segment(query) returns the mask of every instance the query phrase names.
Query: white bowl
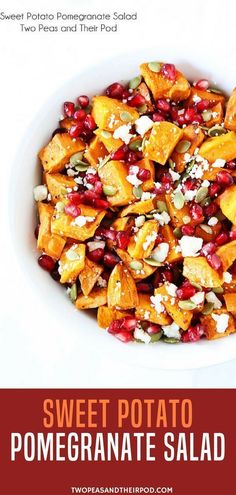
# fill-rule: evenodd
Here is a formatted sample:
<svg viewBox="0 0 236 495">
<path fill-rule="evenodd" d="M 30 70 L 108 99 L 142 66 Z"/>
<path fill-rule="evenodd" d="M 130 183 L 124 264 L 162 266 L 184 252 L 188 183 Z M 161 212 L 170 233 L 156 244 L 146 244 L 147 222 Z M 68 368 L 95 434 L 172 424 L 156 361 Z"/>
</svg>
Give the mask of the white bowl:
<svg viewBox="0 0 236 495">
<path fill-rule="evenodd" d="M 62 288 L 51 279 L 38 265 L 36 261 L 38 255 L 34 236 L 35 220 L 35 212 L 32 196 L 32 187 L 40 182 L 41 171 L 37 159 L 37 151 L 49 141 L 53 130 L 57 127 L 63 101 L 73 100 L 80 94 L 87 94 L 91 96 L 102 91 L 109 84 L 117 80 L 128 79 L 135 76 L 138 70 L 138 65 L 143 61 L 159 59 L 173 62 L 180 68 L 189 79 L 207 78 L 216 83 L 227 92 L 231 91 L 235 84 L 235 73 L 230 70 L 231 64 L 226 55 L 224 59 L 214 60 L 209 61 L 203 51 L 196 53 L 191 52 L 191 47 L 186 47 L 177 56 L 173 47 L 147 49 L 133 53 L 123 54 L 113 60 L 107 60 L 98 66 L 94 66 L 68 81 L 49 98 L 33 121 L 26 133 L 13 165 L 14 171 L 12 175 L 10 197 L 15 199 L 9 204 L 10 212 L 10 223 L 13 240 L 13 245 L 17 247 L 16 255 L 26 276 L 27 283 L 32 285 L 33 289 L 39 298 L 45 301 L 45 316 L 49 311 L 54 313 L 54 318 L 64 324 L 65 331 L 69 340 L 71 331 L 78 331 L 78 338 L 83 339 L 88 351 L 88 357 L 101 349 L 106 351 L 110 357 L 114 355 L 123 362 L 141 367 L 146 367 L 166 369 L 187 369 L 208 366 L 226 361 L 236 357 L 236 335 L 210 342 L 204 339 L 200 343 L 188 344 L 168 345 L 160 342 L 152 345 L 131 344 L 124 345 L 98 327 L 95 318 L 87 312 L 75 311 Z"/>
</svg>

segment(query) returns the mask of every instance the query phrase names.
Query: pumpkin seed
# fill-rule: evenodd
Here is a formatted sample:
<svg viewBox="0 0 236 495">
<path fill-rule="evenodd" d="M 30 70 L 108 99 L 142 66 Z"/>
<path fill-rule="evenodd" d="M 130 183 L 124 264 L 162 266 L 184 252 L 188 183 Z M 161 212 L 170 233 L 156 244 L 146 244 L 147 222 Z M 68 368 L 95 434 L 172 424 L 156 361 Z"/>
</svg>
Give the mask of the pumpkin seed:
<svg viewBox="0 0 236 495">
<path fill-rule="evenodd" d="M 200 188 L 197 192 L 195 197 L 195 201 L 198 203 L 199 203 L 205 199 L 207 197 L 208 193 L 208 187 L 203 187 L 205 186 L 201 187 Z"/>
<path fill-rule="evenodd" d="M 123 112 L 121 112 L 120 117 L 122 121 L 126 122 L 130 122 L 132 120 L 132 116 L 129 112 L 125 111 Z"/>
<path fill-rule="evenodd" d="M 202 207 L 207 206 L 211 203 L 211 199 L 208 195 L 205 199 L 200 202 L 200 204 Z"/>
<path fill-rule="evenodd" d="M 112 134 L 108 131 L 102 130 L 101 132 L 101 136 L 106 139 L 108 139 L 112 137 Z"/>
<path fill-rule="evenodd" d="M 129 88 L 132 89 L 136 89 L 139 85 L 140 84 L 142 79 L 140 75 L 137 76 L 133 78 L 129 81 Z"/>
<path fill-rule="evenodd" d="M 213 233 L 212 228 L 209 226 L 205 224 L 201 224 L 200 227 L 203 231 L 210 235 Z"/>
<path fill-rule="evenodd" d="M 163 337 L 163 342 L 170 344 L 176 344 L 180 342 L 180 340 L 178 339 L 176 339 L 172 337 L 171 338 L 165 337 L 164 339 Z"/>
<path fill-rule="evenodd" d="M 214 303 L 209 302 L 205 304 L 202 311 L 202 314 L 207 315 L 211 314 L 214 308 Z"/>
<path fill-rule="evenodd" d="M 157 267 L 162 266 L 163 266 L 163 263 L 160 262 L 154 259 L 155 258 L 150 256 L 149 258 L 145 258 L 144 261 L 146 263 L 151 266 Z"/>
<path fill-rule="evenodd" d="M 212 116 L 212 112 L 210 110 L 206 110 L 202 112 L 202 117 L 205 123 L 206 122 L 207 122 L 211 120 Z"/>
<path fill-rule="evenodd" d="M 178 239 L 181 239 L 182 235 L 182 233 L 181 228 L 178 227 L 174 229 L 173 232 L 174 236 Z"/>
<path fill-rule="evenodd" d="M 110 159 L 111 155 L 110 154 L 104 157 L 104 158 L 99 161 L 98 169 L 99 167 L 99 169 L 103 167 Z"/>
<path fill-rule="evenodd" d="M 70 164 L 73 166 L 75 166 L 80 163 L 83 157 L 84 152 L 78 152 L 76 153 L 70 157 Z"/>
<path fill-rule="evenodd" d="M 77 163 L 75 167 L 76 171 L 86 171 L 89 167 L 89 163 L 88 163 L 81 161 L 77 161 Z"/>
<path fill-rule="evenodd" d="M 220 287 L 213 287 L 212 290 L 214 293 L 222 294 L 224 291 L 224 289 L 223 288 L 219 286 Z"/>
<path fill-rule="evenodd" d="M 183 217 L 183 222 L 185 225 L 190 223 L 191 222 L 191 218 L 190 217 L 186 215 L 186 216 Z"/>
<path fill-rule="evenodd" d="M 169 158 L 168 162 L 171 169 L 171 170 L 175 170 L 175 162 L 170 158 Z"/>
<path fill-rule="evenodd" d="M 151 336 L 151 340 L 150 342 L 152 343 L 156 342 L 160 340 L 163 334 L 163 331 L 162 330 L 156 333 L 157 334 L 152 334 Z"/>
<path fill-rule="evenodd" d="M 184 153 L 188 151 L 191 145 L 191 142 L 186 140 L 181 140 L 183 141 L 180 141 L 177 145 L 175 149 L 175 151 L 182 154 L 183 153 Z"/>
<path fill-rule="evenodd" d="M 223 91 L 217 87 L 212 87 L 208 89 L 208 92 L 211 92 L 217 94 L 223 95 Z"/>
<path fill-rule="evenodd" d="M 133 270 L 137 271 L 138 270 L 142 270 L 143 266 L 144 265 L 140 262 L 135 260 L 133 261 L 132 261 L 129 263 L 129 267 Z"/>
<path fill-rule="evenodd" d="M 138 111 L 141 115 L 142 114 L 147 112 L 147 105 L 145 104 L 142 105 L 138 107 Z"/>
<path fill-rule="evenodd" d="M 77 298 L 77 287 L 75 282 L 71 287 L 69 294 L 69 296 L 72 302 L 75 302 Z"/>
<path fill-rule="evenodd" d="M 219 125 L 216 125 L 214 126 L 209 129 L 208 130 L 208 135 L 211 137 L 219 136 L 224 134 L 228 131 L 225 128 Z"/>
<path fill-rule="evenodd" d="M 57 202 L 55 207 L 57 212 L 60 213 L 64 212 L 65 206 L 66 205 L 62 202 L 60 201 L 58 202 Z"/>
<path fill-rule="evenodd" d="M 106 185 L 104 186 L 103 187 L 103 191 L 106 196 L 114 196 L 116 194 L 117 190 L 117 188 L 111 185 Z"/>
<path fill-rule="evenodd" d="M 185 199 L 181 191 L 178 191 L 174 196 L 173 200 L 175 208 L 179 210 L 181 210 L 183 207 L 185 203 Z"/>
<path fill-rule="evenodd" d="M 178 305 L 181 309 L 186 310 L 192 310 L 196 308 L 197 306 L 194 302 L 189 299 L 190 300 L 180 300 L 178 303 Z"/>
<path fill-rule="evenodd" d="M 142 139 L 139 139 L 135 140 L 129 143 L 129 149 L 133 151 L 139 151 L 140 147 L 141 149 L 142 143 Z"/>
<path fill-rule="evenodd" d="M 157 73 L 160 72 L 161 68 L 161 64 L 158 62 L 152 61 L 154 62 L 149 62 L 148 64 L 148 68 L 153 72 Z"/>
<path fill-rule="evenodd" d="M 163 201 L 158 200 L 157 203 L 157 208 L 158 212 L 162 213 L 163 212 L 168 212 L 167 206 L 165 202 Z"/>
<path fill-rule="evenodd" d="M 138 199 L 140 199 L 142 197 L 143 191 L 141 187 L 142 186 L 137 186 L 139 187 L 133 187 L 133 195 Z"/>
</svg>

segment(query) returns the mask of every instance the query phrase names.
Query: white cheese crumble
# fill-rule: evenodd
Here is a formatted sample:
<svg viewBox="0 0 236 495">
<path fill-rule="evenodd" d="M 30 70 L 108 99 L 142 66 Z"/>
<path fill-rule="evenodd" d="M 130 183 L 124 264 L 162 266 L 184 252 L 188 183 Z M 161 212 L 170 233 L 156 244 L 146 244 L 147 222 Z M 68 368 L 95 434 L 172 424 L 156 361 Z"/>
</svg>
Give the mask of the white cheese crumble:
<svg viewBox="0 0 236 495">
<path fill-rule="evenodd" d="M 208 225 L 211 226 L 215 226 L 218 222 L 218 221 L 217 217 L 211 217 L 208 222 Z"/>
<path fill-rule="evenodd" d="M 153 127 L 154 123 L 148 116 L 142 116 L 136 120 L 135 123 L 136 130 L 139 135 L 144 136 L 145 133 Z"/>
<path fill-rule="evenodd" d="M 194 103 L 199 103 L 201 100 L 201 98 L 197 95 L 193 95 L 192 99 Z"/>
<path fill-rule="evenodd" d="M 83 227 L 87 222 L 93 222 L 95 219 L 95 217 L 90 217 L 88 216 L 86 217 L 82 215 L 81 215 L 77 217 L 71 222 L 72 227 L 73 226 Z"/>
<path fill-rule="evenodd" d="M 169 170 L 170 176 L 171 174 L 172 179 L 174 182 L 178 180 L 180 178 L 180 174 L 174 171 L 170 168 Z"/>
<path fill-rule="evenodd" d="M 201 186 L 204 187 L 209 187 L 210 186 L 210 182 L 206 179 L 204 181 L 203 179 Z"/>
<path fill-rule="evenodd" d="M 197 189 L 193 190 L 187 190 L 184 195 L 185 202 L 192 201 L 196 195 L 197 191 Z"/>
<path fill-rule="evenodd" d="M 47 199 L 48 194 L 48 190 L 46 186 L 44 185 L 39 185 L 35 187 L 34 186 L 33 194 L 34 192 L 34 197 L 35 201 L 42 201 Z"/>
<path fill-rule="evenodd" d="M 179 241 L 179 243 L 183 257 L 188 257 L 186 256 L 195 257 L 199 255 L 199 251 L 202 247 L 203 243 L 203 239 L 201 238 L 196 237 L 192 236 L 183 236 Z"/>
<path fill-rule="evenodd" d="M 165 309 L 163 304 L 160 302 L 164 299 L 163 298 L 161 294 L 156 294 L 158 295 L 152 296 L 150 297 L 151 305 L 155 310 L 157 314 L 163 313 Z"/>
<path fill-rule="evenodd" d="M 145 215 L 140 215 L 142 216 L 137 216 L 139 217 L 135 218 L 135 226 L 138 228 L 142 227 L 145 222 Z"/>
<path fill-rule="evenodd" d="M 79 176 L 79 177 L 74 178 L 74 180 L 77 184 L 82 185 L 83 183 L 83 178 Z"/>
<path fill-rule="evenodd" d="M 89 252 L 91 252 L 97 249 L 104 249 L 105 247 L 105 241 L 91 241 L 87 243 L 87 245 Z"/>
<path fill-rule="evenodd" d="M 131 124 L 124 124 L 116 129 L 113 134 L 113 137 L 116 139 L 121 139 L 125 144 L 129 144 L 130 141 L 133 136 L 134 135 L 129 132 L 131 129 Z"/>
<path fill-rule="evenodd" d="M 226 162 L 226 160 L 222 159 L 218 158 L 220 159 L 214 160 L 216 161 L 212 163 L 212 167 L 218 167 L 216 168 L 220 167 L 219 168 L 225 167 L 224 166 Z"/>
<path fill-rule="evenodd" d="M 214 309 L 220 309 L 222 307 L 222 303 L 221 302 L 217 297 L 213 291 L 211 291 L 206 294 L 206 298 L 207 302 L 215 304 L 214 305 Z"/>
<path fill-rule="evenodd" d="M 97 281 L 97 285 L 101 288 L 106 288 L 107 286 L 107 281 L 100 276 L 99 277 Z"/>
<path fill-rule="evenodd" d="M 223 279 L 225 283 L 231 283 L 232 281 L 232 275 L 228 272 L 227 271 L 223 273 Z"/>
<path fill-rule="evenodd" d="M 156 196 L 155 195 L 155 194 L 148 192 L 143 192 L 141 197 L 141 201 L 145 201 L 150 199 Z"/>
<path fill-rule="evenodd" d="M 214 313 L 211 315 L 216 324 L 216 331 L 219 333 L 224 333 L 226 330 L 228 326 L 229 320 L 229 315 L 227 314 L 219 314 L 221 315 L 215 314 Z"/>
<path fill-rule="evenodd" d="M 169 249 L 169 244 L 167 243 L 161 243 L 153 250 L 154 251 L 150 254 L 155 256 L 155 260 L 159 262 L 164 262 L 166 259 L 168 255 Z"/>
<path fill-rule="evenodd" d="M 143 249 L 146 250 L 147 250 L 150 245 L 154 242 L 157 236 L 156 232 L 153 232 L 149 235 L 147 235 L 145 240 L 143 244 Z"/>
<path fill-rule="evenodd" d="M 160 224 L 162 226 L 169 223 L 171 219 L 171 218 L 167 212 L 163 211 L 162 213 L 155 213 L 153 216 L 153 218 L 157 220 Z"/>
<path fill-rule="evenodd" d="M 66 258 L 71 261 L 76 261 L 80 259 L 80 257 L 75 251 L 76 247 L 77 249 L 77 244 L 73 244 L 70 249 L 66 252 Z"/>
<path fill-rule="evenodd" d="M 190 296 L 190 300 L 196 304 L 197 305 L 199 305 L 204 301 L 205 295 L 206 294 L 202 291 L 200 291 L 198 292 L 191 297 Z"/>
<path fill-rule="evenodd" d="M 137 166 L 131 166 L 129 169 L 129 174 L 126 178 L 127 181 L 135 187 L 138 187 L 141 183 L 142 185 L 142 180 L 138 179 L 137 175 L 139 171 L 139 167 Z"/>
<path fill-rule="evenodd" d="M 133 333 L 135 339 L 140 340 L 146 344 L 150 343 L 151 339 L 150 335 L 146 332 L 139 326 L 137 326 L 134 331 L 134 335 Z"/>
<path fill-rule="evenodd" d="M 170 338 L 174 338 L 180 340 L 181 335 L 180 334 L 180 330 L 179 332 L 180 327 L 174 322 L 172 324 L 168 325 L 162 326 L 162 328 L 166 337 Z"/>
<path fill-rule="evenodd" d="M 171 283 L 166 283 L 165 287 L 167 292 L 170 296 L 174 297 L 176 296 L 177 286 L 175 284 Z"/>
</svg>

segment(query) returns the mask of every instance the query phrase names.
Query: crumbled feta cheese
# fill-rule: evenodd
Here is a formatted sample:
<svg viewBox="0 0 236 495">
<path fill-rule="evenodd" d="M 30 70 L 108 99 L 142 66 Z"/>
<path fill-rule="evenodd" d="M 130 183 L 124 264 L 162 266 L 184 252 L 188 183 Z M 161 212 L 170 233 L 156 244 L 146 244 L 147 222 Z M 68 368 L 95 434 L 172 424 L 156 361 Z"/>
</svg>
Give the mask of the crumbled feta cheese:
<svg viewBox="0 0 236 495">
<path fill-rule="evenodd" d="M 137 175 L 139 171 L 139 167 L 137 166 L 131 166 L 129 169 L 129 174 L 126 178 L 127 181 L 135 187 L 138 187 L 141 183 L 142 185 L 142 180 L 138 179 Z"/>
<path fill-rule="evenodd" d="M 192 302 L 193 302 L 197 305 L 199 305 L 203 302 L 205 297 L 205 293 L 202 291 L 200 291 L 198 292 L 191 297 L 190 298 Z"/>
<path fill-rule="evenodd" d="M 184 195 L 185 202 L 186 201 L 192 201 L 196 195 L 197 191 L 197 189 L 193 190 L 187 190 Z"/>
<path fill-rule="evenodd" d="M 150 335 L 141 328 L 141 326 L 137 326 L 134 331 L 134 335 L 133 333 L 135 339 L 140 340 L 146 344 L 150 343 L 151 339 Z"/>
<path fill-rule="evenodd" d="M 218 222 L 218 221 L 217 217 L 211 217 L 208 222 L 208 225 L 211 226 L 215 226 Z"/>
<path fill-rule="evenodd" d="M 71 222 L 72 227 L 73 226 L 83 227 L 87 222 L 93 222 L 95 219 L 95 217 L 90 217 L 88 216 L 86 217 L 82 215 L 81 215 L 77 217 Z"/>
<path fill-rule="evenodd" d="M 82 185 L 83 183 L 83 178 L 81 177 L 78 177 L 74 178 L 74 180 L 77 184 Z"/>
<path fill-rule="evenodd" d="M 164 211 L 161 213 L 155 213 L 153 216 L 153 218 L 157 220 L 160 224 L 162 226 L 169 223 L 171 219 L 168 213 Z"/>
<path fill-rule="evenodd" d="M 187 162 L 190 160 L 191 156 L 189 153 L 185 153 L 184 156 L 184 161 Z"/>
<path fill-rule="evenodd" d="M 131 129 L 131 124 L 124 124 L 116 129 L 113 134 L 113 137 L 116 139 L 121 139 L 125 144 L 129 144 L 130 141 L 133 136 L 134 135 L 129 132 Z"/>
<path fill-rule="evenodd" d="M 179 341 L 181 336 L 180 334 L 180 330 L 179 332 L 180 327 L 174 322 L 172 324 L 168 325 L 162 326 L 162 328 L 166 337 L 171 338 L 179 339 Z"/>
<path fill-rule="evenodd" d="M 175 284 L 171 283 L 166 283 L 165 287 L 167 292 L 170 296 L 174 297 L 176 296 L 177 286 Z"/>
<path fill-rule="evenodd" d="M 199 103 L 201 100 L 201 98 L 197 95 L 193 95 L 192 99 L 194 103 Z"/>
<path fill-rule="evenodd" d="M 143 316 L 145 320 L 149 320 L 150 316 L 150 311 L 146 310 L 145 311 L 143 315 Z"/>
<path fill-rule="evenodd" d="M 73 177 L 79 172 L 77 172 L 71 168 L 68 168 L 67 171 L 67 175 L 71 177 Z"/>
<path fill-rule="evenodd" d="M 113 113 L 110 117 L 109 123 L 108 127 L 111 129 L 112 129 L 114 124 L 116 120 L 115 121 L 115 116 Z"/>
<path fill-rule="evenodd" d="M 90 167 L 88 168 L 86 173 L 89 174 L 96 175 L 97 173 L 96 169 L 92 167 Z"/>
<path fill-rule="evenodd" d="M 105 241 L 89 241 L 91 242 L 87 242 L 87 246 L 90 253 L 91 252 L 97 249 L 104 249 L 105 247 Z"/>
<path fill-rule="evenodd" d="M 154 123 L 148 116 L 142 116 L 135 121 L 136 132 L 142 136 L 144 136 L 145 133 L 153 127 Z"/>
<path fill-rule="evenodd" d="M 159 262 L 161 262 L 165 261 L 168 255 L 169 249 L 169 244 L 167 243 L 161 243 L 153 250 L 152 255 L 155 255 L 155 260 Z"/>
<path fill-rule="evenodd" d="M 171 174 L 172 179 L 174 182 L 178 180 L 180 178 L 180 174 L 174 171 L 170 168 L 169 170 L 170 176 Z"/>
<path fill-rule="evenodd" d="M 107 286 L 107 281 L 100 276 L 99 277 L 97 281 L 97 285 L 102 288 L 108 287 Z"/>
<path fill-rule="evenodd" d="M 77 244 L 73 244 L 70 248 L 66 253 L 66 258 L 71 261 L 75 261 L 80 259 L 80 257 L 75 251 L 75 250 L 77 246 Z"/>
<path fill-rule="evenodd" d="M 183 257 L 188 257 L 186 256 L 195 257 L 199 255 L 199 251 L 202 247 L 203 243 L 203 239 L 201 238 L 196 237 L 192 236 L 186 236 L 184 235 L 179 241 L 179 243 Z"/>
<path fill-rule="evenodd" d="M 43 201 L 47 199 L 48 194 L 48 190 L 46 186 L 44 185 L 39 185 L 35 187 L 34 186 L 33 194 L 34 192 L 34 197 L 35 201 Z"/>
<path fill-rule="evenodd" d="M 141 201 L 145 201 L 150 199 L 156 196 L 155 195 L 155 194 L 148 192 L 143 192 L 141 197 Z"/>
<path fill-rule="evenodd" d="M 160 302 L 164 299 L 163 298 L 161 294 L 156 294 L 158 295 L 152 296 L 150 297 L 151 305 L 155 310 L 157 314 L 163 313 L 165 309 L 163 304 Z"/>
<path fill-rule="evenodd" d="M 228 272 L 227 271 L 223 273 L 223 279 L 225 283 L 231 283 L 232 281 L 232 275 Z"/>
<path fill-rule="evenodd" d="M 227 314 L 220 314 L 220 315 L 212 313 L 212 315 L 211 315 L 213 319 L 216 323 L 216 331 L 219 333 L 224 333 L 228 326 L 229 320 L 229 315 Z"/>
<path fill-rule="evenodd" d="M 222 307 L 222 303 L 221 302 L 217 297 L 213 291 L 211 291 L 206 294 L 206 298 L 207 302 L 215 304 L 214 305 L 214 309 L 220 309 Z"/>
<path fill-rule="evenodd" d="M 210 186 L 210 182 L 209 181 L 205 179 L 204 181 L 203 179 L 201 186 L 204 187 L 209 187 Z"/>
<path fill-rule="evenodd" d="M 226 162 L 226 160 L 222 159 L 218 158 L 220 159 L 214 160 L 216 161 L 212 163 L 212 167 L 218 167 L 216 168 L 220 167 L 219 168 L 225 167 L 224 166 Z"/>
<path fill-rule="evenodd" d="M 152 243 L 154 242 L 157 236 L 156 232 L 153 232 L 149 235 L 147 235 L 145 240 L 143 244 L 143 249 L 146 250 L 147 250 L 147 249 L 151 244 Z"/>
<path fill-rule="evenodd" d="M 138 228 L 142 227 L 142 226 L 145 222 L 145 215 L 141 215 L 136 218 L 135 219 L 135 226 Z"/>
</svg>

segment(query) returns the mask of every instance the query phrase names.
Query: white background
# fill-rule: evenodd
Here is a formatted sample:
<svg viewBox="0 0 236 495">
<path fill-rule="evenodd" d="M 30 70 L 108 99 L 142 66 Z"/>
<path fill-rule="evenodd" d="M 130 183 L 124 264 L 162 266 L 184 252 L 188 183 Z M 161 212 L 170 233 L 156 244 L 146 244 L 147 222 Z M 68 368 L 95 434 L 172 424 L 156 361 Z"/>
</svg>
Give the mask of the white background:
<svg viewBox="0 0 236 495">
<path fill-rule="evenodd" d="M 134 47 L 149 47 L 159 43 L 178 44 L 180 48 L 186 44 L 193 50 L 208 50 L 209 58 L 222 57 L 223 68 L 224 50 L 232 50 L 232 63 L 235 68 L 235 26 L 234 3 L 229 0 L 221 1 L 215 0 L 194 2 L 181 0 L 173 1 L 144 0 L 94 1 L 72 0 L 52 2 L 44 1 L 31 2 L 10 0 L 1 6 L 2 11 L 15 13 L 30 10 L 43 12 L 63 9 L 68 12 L 116 10 L 130 12 L 138 11 L 138 21 L 134 23 L 124 22 L 117 34 L 86 33 L 82 37 L 75 34 L 38 34 L 20 33 L 15 23 L 0 21 L 1 63 L 0 87 L 1 91 L 1 116 L 0 120 L 1 144 L 1 238 L 0 250 L 1 274 L 0 371 L 0 387 L 204 387 L 234 387 L 236 383 L 236 361 L 198 370 L 184 371 L 167 371 L 136 367 L 119 362 L 114 356 L 105 355 L 102 349 L 86 349 L 81 341 L 81 347 L 76 358 L 71 359 L 71 350 L 77 335 L 70 334 L 69 323 L 66 330 L 60 322 L 60 308 L 57 317 L 47 313 L 43 298 L 39 300 L 27 283 L 15 256 L 18 246 L 13 246 L 8 228 L 8 202 L 15 200 L 9 196 L 10 173 L 14 167 L 15 154 L 31 120 L 44 102 L 62 83 L 92 64 Z"/>
</svg>

